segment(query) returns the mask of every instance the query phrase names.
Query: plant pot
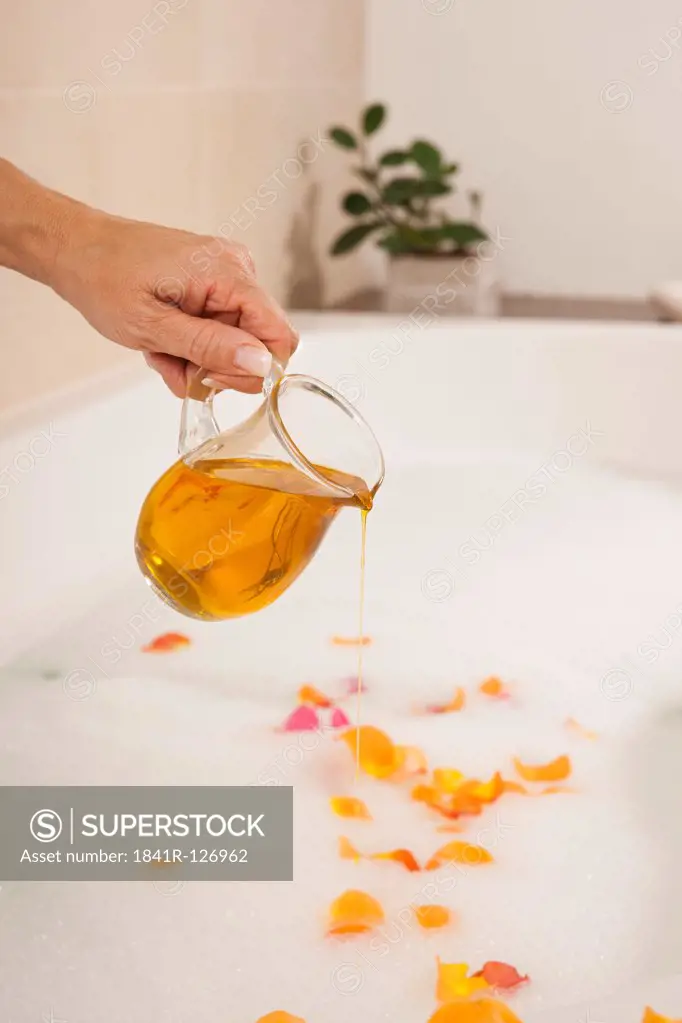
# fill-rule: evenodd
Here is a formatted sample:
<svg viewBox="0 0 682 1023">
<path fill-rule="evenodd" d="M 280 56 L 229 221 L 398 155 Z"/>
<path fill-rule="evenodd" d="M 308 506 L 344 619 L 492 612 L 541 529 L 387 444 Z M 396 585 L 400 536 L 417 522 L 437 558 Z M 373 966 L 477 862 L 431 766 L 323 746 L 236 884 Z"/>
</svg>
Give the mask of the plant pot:
<svg viewBox="0 0 682 1023">
<path fill-rule="evenodd" d="M 499 284 L 493 257 L 440 255 L 436 256 L 404 255 L 391 258 L 385 297 L 385 310 L 394 313 L 410 313 L 420 307 L 435 316 L 497 317 L 500 312 Z"/>
</svg>

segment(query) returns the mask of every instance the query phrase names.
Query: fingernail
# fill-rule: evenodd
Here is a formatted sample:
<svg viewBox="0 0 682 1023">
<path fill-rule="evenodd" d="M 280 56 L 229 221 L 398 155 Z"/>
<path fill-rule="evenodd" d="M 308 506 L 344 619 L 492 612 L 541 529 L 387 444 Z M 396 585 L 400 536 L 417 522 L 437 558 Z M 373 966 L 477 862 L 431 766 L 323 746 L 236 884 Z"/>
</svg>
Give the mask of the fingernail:
<svg viewBox="0 0 682 1023">
<path fill-rule="evenodd" d="M 223 389 L 225 385 L 219 382 L 211 377 L 205 377 L 201 382 L 203 386 L 213 389 Z"/>
<path fill-rule="evenodd" d="M 258 348 L 250 345 L 243 345 L 237 349 L 234 358 L 234 362 L 235 366 L 250 375 L 261 377 L 266 377 L 270 370 L 272 362 L 272 357 L 269 351 L 263 347 Z"/>
</svg>

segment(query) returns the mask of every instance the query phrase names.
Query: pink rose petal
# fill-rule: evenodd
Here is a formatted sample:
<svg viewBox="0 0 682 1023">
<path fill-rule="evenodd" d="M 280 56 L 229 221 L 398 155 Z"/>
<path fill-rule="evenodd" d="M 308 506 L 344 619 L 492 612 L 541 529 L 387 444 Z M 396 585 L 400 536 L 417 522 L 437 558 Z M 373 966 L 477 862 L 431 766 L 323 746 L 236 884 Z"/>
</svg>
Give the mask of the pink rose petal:
<svg viewBox="0 0 682 1023">
<path fill-rule="evenodd" d="M 294 732 L 311 730 L 315 730 L 319 727 L 320 723 L 317 711 L 312 707 L 303 705 L 296 708 L 287 718 L 283 726 L 283 730 L 287 732 Z"/>
<path fill-rule="evenodd" d="M 345 680 L 346 691 L 350 694 L 356 694 L 359 690 L 364 693 L 367 689 L 366 683 L 355 676 L 353 676 L 346 679 Z"/>
<path fill-rule="evenodd" d="M 350 720 L 342 709 L 336 707 L 331 714 L 330 722 L 332 727 L 337 728 L 346 727 L 350 726 Z"/>
</svg>

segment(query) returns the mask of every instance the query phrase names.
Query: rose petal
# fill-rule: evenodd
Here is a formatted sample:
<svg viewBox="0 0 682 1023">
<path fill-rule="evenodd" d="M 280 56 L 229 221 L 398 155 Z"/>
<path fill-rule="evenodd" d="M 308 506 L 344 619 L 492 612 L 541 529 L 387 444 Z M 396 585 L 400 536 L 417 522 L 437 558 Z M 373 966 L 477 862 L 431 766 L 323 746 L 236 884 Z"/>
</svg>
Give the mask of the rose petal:
<svg viewBox="0 0 682 1023">
<path fill-rule="evenodd" d="M 438 768 L 433 770 L 433 783 L 435 788 L 441 792 L 448 793 L 454 792 L 465 780 L 464 775 L 460 772 L 454 769 L 446 768 Z"/>
<path fill-rule="evenodd" d="M 340 858 L 349 860 L 358 861 L 361 859 L 361 855 L 348 838 L 341 836 L 338 840 L 338 850 Z"/>
<path fill-rule="evenodd" d="M 482 976 L 485 981 L 492 987 L 500 989 L 512 989 L 520 985 L 529 981 L 528 975 L 523 975 L 519 974 L 515 967 L 505 963 L 496 961 L 488 961 L 483 965 L 482 969 L 472 976 Z"/>
<path fill-rule="evenodd" d="M 365 933 L 384 921 L 384 915 L 382 907 L 376 899 L 361 890 L 347 890 L 332 903 L 329 912 L 329 921 L 328 934 L 332 935 L 356 933 Z"/>
<path fill-rule="evenodd" d="M 420 871 L 420 866 L 412 853 L 406 849 L 397 849 L 391 851 L 373 854 L 370 858 L 374 860 L 391 860 L 402 864 L 408 871 L 415 872 Z"/>
<path fill-rule="evenodd" d="M 441 1006 L 430 1018 L 428 1023 L 521 1023 L 518 1017 L 503 1003 L 497 1000 L 484 998 L 468 1002 L 454 1002 Z"/>
<path fill-rule="evenodd" d="M 352 797 L 331 797 L 330 804 L 332 809 L 339 817 L 372 820 L 372 816 L 364 802 L 358 798 Z"/>
<path fill-rule="evenodd" d="M 499 678 L 495 677 L 490 677 L 479 685 L 479 691 L 483 694 L 495 699 L 508 699 L 511 694 L 505 687 Z"/>
<path fill-rule="evenodd" d="M 529 794 L 525 786 L 515 781 L 509 780 L 503 780 L 503 791 L 508 792 L 522 794 L 526 795 Z"/>
<path fill-rule="evenodd" d="M 482 810 L 482 802 L 470 794 L 456 792 L 448 800 L 447 805 L 434 807 L 443 815 L 451 818 L 455 818 L 465 815 L 476 816 L 481 814 Z"/>
<path fill-rule="evenodd" d="M 174 632 L 171 632 L 160 635 L 141 648 L 143 652 L 150 653 L 161 653 L 172 652 L 178 649 L 189 646 L 191 642 L 186 635 Z"/>
<path fill-rule="evenodd" d="M 643 1020 L 642 1018 L 642 1023 L 682 1023 L 682 1020 L 678 1019 L 673 1019 L 669 1017 L 661 1015 L 655 1012 L 649 1006 L 645 1010 Z"/>
<path fill-rule="evenodd" d="M 350 721 L 344 711 L 340 708 L 336 708 L 331 712 L 330 723 L 332 728 L 344 728 L 350 726 Z"/>
<path fill-rule="evenodd" d="M 448 704 L 443 704 L 427 705 L 425 709 L 427 713 L 434 714 L 440 714 L 460 711 L 464 708 L 466 700 L 466 694 L 464 689 L 460 687 L 456 689 L 453 699 Z"/>
<path fill-rule="evenodd" d="M 433 904 L 428 904 L 415 907 L 415 914 L 418 922 L 424 929 L 435 929 L 444 927 L 451 922 L 452 917 L 450 911 L 445 907 Z"/>
<path fill-rule="evenodd" d="M 319 727 L 320 723 L 318 715 L 315 709 L 309 706 L 301 705 L 290 714 L 282 727 L 285 732 L 293 732 L 315 730 Z"/>
<path fill-rule="evenodd" d="M 303 685 L 298 692 L 298 699 L 301 704 L 310 704 L 317 707 L 323 708 L 327 708 L 331 706 L 333 701 L 318 689 L 311 685 Z"/>
<path fill-rule="evenodd" d="M 398 745 L 394 747 L 394 755 L 396 767 L 395 780 L 402 780 L 417 774 L 424 774 L 428 772 L 428 765 L 424 752 L 418 748 L 410 746 L 400 746 Z"/>
<path fill-rule="evenodd" d="M 353 676 L 346 679 L 345 682 L 346 692 L 349 694 L 356 694 L 359 692 L 367 692 L 367 686 L 365 680 L 361 679 L 356 676 Z"/>
<path fill-rule="evenodd" d="M 301 1017 L 296 1017 L 282 1010 L 276 1010 L 276 1011 L 269 1013 L 264 1016 L 259 1018 L 255 1023 L 306 1023 Z"/>
<path fill-rule="evenodd" d="M 465 831 L 464 827 L 455 823 L 450 823 L 452 824 L 439 825 L 436 829 L 437 832 L 442 833 L 462 833 Z"/>
<path fill-rule="evenodd" d="M 424 869 L 429 870 L 435 870 L 446 864 L 453 863 L 464 864 L 470 866 L 480 865 L 493 862 L 493 856 L 483 847 L 456 840 L 446 844 L 437 850 L 427 862 Z"/>
<path fill-rule="evenodd" d="M 548 763 L 541 765 L 529 765 L 522 763 L 519 759 L 514 759 L 514 764 L 518 774 L 526 781 L 532 782 L 539 781 L 562 781 L 571 774 L 571 762 L 568 756 L 563 755 Z"/>
<path fill-rule="evenodd" d="M 371 637 L 367 636 L 355 637 L 345 637 L 337 635 L 331 638 L 331 644 L 338 646 L 349 646 L 354 647 L 361 646 L 365 647 L 371 645 L 372 641 Z"/>
<path fill-rule="evenodd" d="M 490 985 L 481 977 L 470 977 L 468 964 L 462 963 L 443 963 L 438 957 L 437 962 L 437 977 L 436 996 L 439 1001 L 447 1003 L 454 1000 L 468 998 L 472 995 L 488 989 Z"/>
<path fill-rule="evenodd" d="M 587 729 L 576 720 L 570 717 L 565 720 L 565 726 L 568 730 L 573 732 L 588 740 L 595 740 L 599 737 L 598 733 Z"/>
<path fill-rule="evenodd" d="M 460 791 L 459 795 L 467 794 L 484 803 L 491 803 L 497 800 L 502 794 L 504 790 L 504 784 L 500 774 L 497 771 L 494 776 L 488 782 L 482 783 L 478 781 L 469 783 L 464 787 L 464 791 Z"/>
<path fill-rule="evenodd" d="M 370 776 L 377 778 L 386 778 L 395 772 L 397 768 L 394 744 L 386 734 L 373 726 L 365 725 L 358 728 L 352 728 L 341 734 L 340 738 L 346 743 L 355 758 L 358 747 L 358 734 L 359 736 L 359 767 Z"/>
</svg>

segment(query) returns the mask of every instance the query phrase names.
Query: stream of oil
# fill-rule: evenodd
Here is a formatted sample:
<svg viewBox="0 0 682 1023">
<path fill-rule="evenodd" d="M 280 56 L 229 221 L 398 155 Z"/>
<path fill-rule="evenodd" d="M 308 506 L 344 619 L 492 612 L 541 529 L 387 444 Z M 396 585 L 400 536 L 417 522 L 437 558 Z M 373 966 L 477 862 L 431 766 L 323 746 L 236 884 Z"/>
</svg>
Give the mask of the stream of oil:
<svg viewBox="0 0 682 1023">
<path fill-rule="evenodd" d="M 365 640 L 364 631 L 365 579 L 366 551 L 366 540 L 367 518 L 370 508 L 361 508 L 361 545 L 360 568 L 359 611 L 357 682 L 356 720 L 356 754 L 355 777 L 357 783 L 360 771 L 360 731 L 362 708 L 363 670 L 363 656 Z"/>
</svg>

